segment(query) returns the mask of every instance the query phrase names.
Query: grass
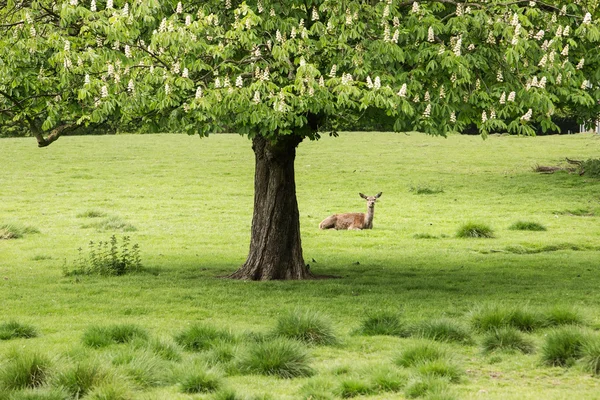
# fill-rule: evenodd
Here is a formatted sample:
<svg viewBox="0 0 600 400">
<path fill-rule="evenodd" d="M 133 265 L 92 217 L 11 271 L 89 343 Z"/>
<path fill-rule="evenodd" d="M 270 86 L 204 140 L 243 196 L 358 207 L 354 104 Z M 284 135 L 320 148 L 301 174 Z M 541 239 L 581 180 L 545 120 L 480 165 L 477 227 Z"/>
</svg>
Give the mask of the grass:
<svg viewBox="0 0 600 400">
<path fill-rule="evenodd" d="M 428 137 L 414 133 L 341 133 L 340 137 L 304 142 L 297 147 L 296 180 L 304 258 L 314 273 L 339 277 L 305 282 L 239 282 L 220 278 L 234 271 L 247 257 L 253 200 L 254 155 L 247 139 L 234 135 L 216 135 L 206 139 L 177 135 L 120 135 L 63 137 L 47 148 L 38 149 L 33 138 L 0 140 L 0 159 L 11 159 L 0 176 L 0 219 L 40 228 L 41 232 L 13 240 L 0 240 L 0 302 L 3 314 L 0 322 L 14 320 L 36 326 L 39 337 L 0 341 L 0 371 L 9 363 L 6 356 L 14 347 L 42 350 L 52 360 L 81 346 L 92 360 L 98 357 L 110 373 L 125 373 L 107 358 L 132 344 L 112 344 L 99 348 L 83 346 L 80 338 L 91 327 L 134 323 L 145 328 L 150 338 L 142 347 L 150 350 L 153 338 L 173 338 L 190 325 L 215 326 L 239 334 L 251 331 L 258 340 L 240 339 L 232 361 L 215 364 L 225 369 L 222 383 L 243 397 L 258 398 L 268 393 L 274 399 L 297 399 L 305 382 L 314 379 L 332 380 L 337 386 L 357 371 L 374 370 L 380 365 L 393 365 L 397 356 L 423 339 L 391 335 L 353 335 L 353 331 L 378 310 L 393 310 L 406 328 L 425 320 L 450 319 L 461 325 L 470 323 L 470 312 L 482 304 L 500 304 L 507 309 L 526 308 L 539 311 L 544 325 L 526 334 L 537 343 L 537 353 L 480 355 L 480 348 L 451 342 L 443 345 L 464 370 L 476 371 L 457 384 L 444 383 L 438 393 L 459 398 L 475 398 L 483 387 L 488 399 L 597 398 L 597 379 L 576 367 L 558 371 L 539 364 L 550 308 L 573 308 L 586 326 L 600 327 L 600 276 L 596 273 L 600 212 L 600 183 L 593 178 L 560 172 L 546 176 L 531 172 L 530 165 L 552 165 L 565 157 L 584 159 L 597 157 L 598 135 L 527 137 L 491 136 L 486 140 L 470 136 Z M 287 379 L 227 372 L 230 364 L 269 334 L 283 311 L 298 308 L 316 312 L 332 321 L 340 346 L 304 346 L 310 353 L 314 377 Z M 98 276 L 62 276 L 63 260 L 77 259 L 77 249 L 112 235 L 101 229 L 81 229 L 81 225 L 98 222 L 115 215 L 138 229 L 130 234 L 132 242 L 140 245 L 145 272 L 109 278 Z M 357 192 L 372 193 L 385 192 L 375 207 L 374 229 L 366 231 L 319 231 L 318 223 L 335 212 L 365 211 Z M 176 384 L 140 387 L 129 382 L 123 386 L 111 381 L 92 388 L 87 398 L 186 398 Z M 496 230 L 494 240 L 456 239 L 455 232 L 466 220 L 483 222 Z M 166 371 L 211 356 L 214 346 L 200 352 L 188 351 L 175 344 L 181 360 L 163 360 Z M 514 231 L 507 228 L 517 220 L 542 222 L 548 231 Z M 445 188 L 442 195 L 414 195 L 406 189 L 419 183 Z M 548 251 L 520 254 L 496 250 L 511 246 Z M 77 214 L 96 209 L 107 215 L 77 218 Z M 473 330 L 473 339 L 480 344 L 486 333 Z M 69 361 L 67 365 L 56 365 L 56 374 L 79 361 Z M 431 235 L 436 239 L 415 239 L 416 234 Z M 373 385 L 370 373 L 358 377 Z M 218 356 L 228 356 L 224 342 Z M 490 357 L 499 355 L 500 361 L 490 365 Z M 384 393 L 372 398 L 395 398 Z M 416 374 L 415 365 L 406 369 Z M 432 389 L 423 396 L 435 396 Z"/>
<path fill-rule="evenodd" d="M 196 324 L 186 328 L 175 336 L 175 341 L 186 350 L 193 351 L 202 351 L 207 350 L 219 342 L 230 342 L 234 341 L 234 336 L 228 331 L 207 325 Z"/>
<path fill-rule="evenodd" d="M 23 238 L 25 235 L 30 234 L 41 233 L 37 228 L 30 226 L 26 226 L 19 223 L 0 223 L 0 240 L 17 239 Z"/>
<path fill-rule="evenodd" d="M 88 347 L 97 348 L 105 347 L 114 344 L 128 343 L 137 340 L 147 340 L 149 335 L 145 329 L 133 324 L 114 324 L 116 325 L 100 326 L 91 326 L 86 329 L 82 337 L 82 343 Z"/>
<path fill-rule="evenodd" d="M 456 238 L 494 238 L 495 236 L 494 232 L 491 227 L 482 223 L 470 222 L 465 224 L 461 225 L 456 234 Z"/>
<path fill-rule="evenodd" d="M 438 319 L 422 321 L 416 325 L 414 329 L 417 335 L 421 336 L 421 337 L 438 341 L 463 343 L 468 344 L 472 342 L 471 332 L 461 324 L 453 320 L 445 318 L 447 319 Z"/>
<path fill-rule="evenodd" d="M 338 340 L 332 326 L 331 322 L 318 313 L 311 311 L 301 311 L 297 309 L 296 310 L 288 312 L 279 317 L 276 326 L 273 331 L 273 334 L 284 337 L 301 341 L 308 344 L 319 345 L 332 345 L 338 343 Z"/>
<path fill-rule="evenodd" d="M 59 373 L 55 379 L 55 384 L 66 391 L 74 398 L 84 397 L 92 388 L 99 385 L 107 380 L 107 373 L 99 363 L 91 362 L 79 362 Z"/>
<path fill-rule="evenodd" d="M 583 354 L 583 349 L 586 342 L 586 338 L 583 332 L 577 327 L 562 327 L 551 332 L 546 336 L 545 341 L 541 349 L 542 362 L 547 365 L 554 366 L 568 367 L 574 364 Z"/>
<path fill-rule="evenodd" d="M 19 321 L 11 321 L 0 323 L 0 340 L 7 340 L 19 338 L 33 338 L 38 336 L 38 332 L 36 328 L 31 325 L 18 322 Z"/>
<path fill-rule="evenodd" d="M 497 304 L 484 305 L 471 312 L 471 324 L 476 331 L 483 332 L 495 331 L 502 328 L 509 327 L 515 328 L 521 331 L 530 332 L 548 325 L 543 314 L 526 308 L 511 306 L 509 307 Z"/>
<path fill-rule="evenodd" d="M 535 348 L 532 340 L 527 337 L 517 329 L 508 327 L 509 328 L 501 328 L 487 333 L 482 340 L 482 350 L 487 353 L 498 351 L 513 352 L 517 351 L 523 353 L 533 353 Z"/>
<path fill-rule="evenodd" d="M 541 224 L 536 222 L 526 221 L 518 221 L 514 223 L 509 227 L 510 230 L 531 231 L 545 231 L 548 229 L 543 225 Z"/>
<path fill-rule="evenodd" d="M 396 313 L 384 311 L 379 311 L 373 313 L 365 319 L 363 320 L 361 325 L 357 331 L 358 334 L 369 336 L 382 335 L 405 337 L 410 335 L 409 329 L 405 322 L 401 320 L 400 316 Z"/>
<path fill-rule="evenodd" d="M 307 351 L 300 343 L 287 339 L 280 338 L 261 343 L 256 343 L 248 349 L 247 353 L 242 356 L 239 361 L 240 370 L 246 373 L 276 376 L 283 378 L 292 378 L 312 375 L 314 371 L 310 364 L 310 357 Z"/>
<path fill-rule="evenodd" d="M 447 352 L 437 345 L 433 343 L 423 343 L 408 347 L 402 351 L 400 355 L 395 360 L 396 364 L 402 367 L 412 367 L 420 363 L 435 361 L 448 358 Z"/>
<path fill-rule="evenodd" d="M 11 390 L 15 390 L 31 388 L 37 388 L 43 386 L 47 381 L 51 373 L 51 361 L 47 356 L 38 352 L 23 351 L 14 349 L 9 356 L 9 359 L 0 371 L 0 388 Z"/>
</svg>

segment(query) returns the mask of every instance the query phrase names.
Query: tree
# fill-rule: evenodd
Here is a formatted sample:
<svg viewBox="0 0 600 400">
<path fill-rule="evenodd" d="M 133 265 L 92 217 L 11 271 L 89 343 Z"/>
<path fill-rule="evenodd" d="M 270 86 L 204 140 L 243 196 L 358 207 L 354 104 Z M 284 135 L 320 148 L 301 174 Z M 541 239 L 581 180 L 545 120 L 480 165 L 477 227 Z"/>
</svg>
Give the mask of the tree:
<svg viewBox="0 0 600 400">
<path fill-rule="evenodd" d="M 256 161 L 254 213 L 248 260 L 231 277 L 245 279 L 304 279 L 313 276 L 305 265 L 302 254 L 294 176 L 295 149 L 304 139 L 317 140 L 324 131 L 334 135 L 340 126 L 348 126 L 362 117 L 384 114 L 395 120 L 394 130 L 414 129 L 443 136 L 474 122 L 483 134 L 499 130 L 532 135 L 531 120 L 545 128 L 554 128 L 553 115 L 562 108 L 575 109 L 589 120 L 599 114 L 600 53 L 596 49 L 600 37 L 597 2 L 494 0 L 468 1 L 443 0 L 422 2 L 397 0 L 291 0 L 141 1 L 10 1 L 0 14 L 2 18 L 0 102 L 3 114 L 27 117 L 44 103 L 29 93 L 43 93 L 50 102 L 41 128 L 59 130 L 64 120 L 93 125 L 112 118 L 205 136 L 214 132 L 236 132 L 251 139 Z"/>
</svg>

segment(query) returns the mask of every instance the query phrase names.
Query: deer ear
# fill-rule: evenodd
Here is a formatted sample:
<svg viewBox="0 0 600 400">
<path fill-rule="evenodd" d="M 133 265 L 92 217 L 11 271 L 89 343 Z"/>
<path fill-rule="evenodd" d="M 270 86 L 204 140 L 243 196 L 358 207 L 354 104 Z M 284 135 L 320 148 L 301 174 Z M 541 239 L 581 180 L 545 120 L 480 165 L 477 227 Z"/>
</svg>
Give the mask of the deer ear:
<svg viewBox="0 0 600 400">
<path fill-rule="evenodd" d="M 367 199 L 367 195 L 366 197 L 363 193 L 359 193 L 360 197 L 364 199 Z"/>
<path fill-rule="evenodd" d="M 380 192 L 374 197 L 379 198 L 382 194 L 382 192 Z"/>
</svg>

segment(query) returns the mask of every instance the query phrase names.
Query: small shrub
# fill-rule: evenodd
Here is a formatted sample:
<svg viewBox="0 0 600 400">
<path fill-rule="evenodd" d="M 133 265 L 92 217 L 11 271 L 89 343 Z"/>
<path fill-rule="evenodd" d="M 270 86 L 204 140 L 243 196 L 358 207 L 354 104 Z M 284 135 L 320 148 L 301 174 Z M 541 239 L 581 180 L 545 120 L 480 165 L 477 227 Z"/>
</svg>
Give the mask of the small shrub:
<svg viewBox="0 0 600 400">
<path fill-rule="evenodd" d="M 587 340 L 584 343 L 581 350 L 582 358 L 581 360 L 585 371 L 593 375 L 600 375 L 600 338 L 596 337 L 595 338 Z"/>
<path fill-rule="evenodd" d="M 222 377 L 212 370 L 208 370 L 205 366 L 198 365 L 194 365 L 183 370 L 178 374 L 177 379 L 181 392 L 190 394 L 197 393 L 211 393 L 216 391 L 222 387 L 223 383 Z"/>
<path fill-rule="evenodd" d="M 425 343 L 423 344 L 415 345 L 404 350 L 395 361 L 396 364 L 403 367 L 410 367 L 425 362 L 438 360 L 447 358 L 447 353 L 434 343 Z"/>
<path fill-rule="evenodd" d="M 0 340 L 7 340 L 19 338 L 33 338 L 38 336 L 37 330 L 33 326 L 26 324 L 20 323 L 16 321 L 10 321 L 0 324 Z"/>
<path fill-rule="evenodd" d="M 84 396 L 94 387 L 105 381 L 108 374 L 96 363 L 85 362 L 83 363 L 78 363 L 63 371 L 57 375 L 55 382 L 58 386 L 64 388 L 73 398 L 80 398 Z"/>
<path fill-rule="evenodd" d="M 274 330 L 274 334 L 291 339 L 299 340 L 308 344 L 321 345 L 329 345 L 336 344 L 338 341 L 332 326 L 330 322 L 317 313 L 308 311 L 306 312 L 296 310 L 287 313 L 280 317 Z"/>
<path fill-rule="evenodd" d="M 118 276 L 128 273 L 142 271 L 142 266 L 139 251 L 139 246 L 136 244 L 130 247 L 130 238 L 124 235 L 119 246 L 117 236 L 112 235 L 109 241 L 101 241 L 96 244 L 92 241 L 89 242 L 89 250 L 88 255 L 84 254 L 82 247 L 78 249 L 79 255 L 75 269 L 70 270 L 65 266 L 63 271 L 65 276 L 76 275 L 91 275 Z"/>
<path fill-rule="evenodd" d="M 508 228 L 511 230 L 532 231 L 546 231 L 547 229 L 546 227 L 541 224 L 536 222 L 524 221 L 518 221 L 514 223 Z"/>
<path fill-rule="evenodd" d="M 105 217 L 108 215 L 104 212 L 99 210 L 91 209 L 86 211 L 85 211 L 76 215 L 77 218 L 96 218 Z"/>
<path fill-rule="evenodd" d="M 447 390 L 448 384 L 446 380 L 434 377 L 429 376 L 425 376 L 420 379 L 416 379 L 408 383 L 405 389 L 404 393 L 407 398 L 413 398 L 424 397 L 429 394 L 439 393 Z"/>
<path fill-rule="evenodd" d="M 338 395 L 343 398 L 350 398 L 365 395 L 374 394 L 375 392 L 371 386 L 368 383 L 358 379 L 347 379 L 342 381 L 338 390 Z"/>
<path fill-rule="evenodd" d="M 148 333 L 142 328 L 132 324 L 121 324 L 123 325 L 101 326 L 90 326 L 84 333 L 82 339 L 83 344 L 89 347 L 98 348 L 105 347 L 112 344 L 127 343 L 131 342 L 134 340 L 148 340 Z"/>
<path fill-rule="evenodd" d="M 30 234 L 41 233 L 37 228 L 29 226 L 25 226 L 17 223 L 0 223 L 0 240 L 17 239 L 21 238 L 25 235 Z"/>
<path fill-rule="evenodd" d="M 478 223 L 467 223 L 460 227 L 456 235 L 459 238 L 494 238 L 495 236 L 493 230 L 488 226 L 484 224 Z"/>
<path fill-rule="evenodd" d="M 550 366 L 560 366 L 567 367 L 573 365 L 576 360 L 582 356 L 583 345 L 585 340 L 584 335 L 578 328 L 566 327 L 551 332 L 547 335 L 546 340 L 541 350 L 543 363 Z"/>
<path fill-rule="evenodd" d="M 445 378 L 454 383 L 459 382 L 464 374 L 464 372 L 461 368 L 447 360 L 441 359 L 436 359 L 438 360 L 425 361 L 417 365 L 417 370 L 420 374 L 425 376 L 432 377 Z"/>
<path fill-rule="evenodd" d="M 484 352 L 492 352 L 497 350 L 504 351 L 518 351 L 524 353 L 532 353 L 534 350 L 533 342 L 528 339 L 520 332 L 514 328 L 502 328 L 490 332 L 483 338 L 482 347 Z"/>
<path fill-rule="evenodd" d="M 397 314 L 388 312 L 378 312 L 367 317 L 362 323 L 357 333 L 368 336 L 383 335 L 403 337 L 408 337 L 410 333 L 409 330 Z"/>
<path fill-rule="evenodd" d="M 558 306 L 548 310 L 543 314 L 544 322 L 545 326 L 554 327 L 564 325 L 584 325 L 585 323 L 584 318 L 575 310 L 571 308 L 565 307 L 558 307 Z"/>
<path fill-rule="evenodd" d="M 468 344 L 472 342 L 471 334 L 465 327 L 451 320 L 445 319 L 436 319 L 438 320 L 425 321 L 421 322 L 415 329 L 418 335 L 422 337 L 438 341 L 442 341 L 464 343 Z"/>
<path fill-rule="evenodd" d="M 234 337 L 230 332 L 218 329 L 211 326 L 197 324 L 190 326 L 175 336 L 175 341 L 186 350 L 195 351 L 202 351 L 207 350 L 218 342 L 234 342 Z"/>
<path fill-rule="evenodd" d="M 284 378 L 290 378 L 313 375 L 313 370 L 309 364 L 310 359 L 306 350 L 300 343 L 283 338 L 279 338 L 272 341 L 255 344 L 251 346 L 246 354 L 242 356 L 238 363 L 241 371 L 248 373 L 252 373 L 277 376 Z"/>
<path fill-rule="evenodd" d="M 37 352 L 15 351 L 9 355 L 9 360 L 0 371 L 0 387 L 10 390 L 15 390 L 40 387 L 46 383 L 49 377 L 51 364 L 49 358 Z"/>
<path fill-rule="evenodd" d="M 582 161 L 582 162 L 580 166 L 580 173 L 584 173 L 588 177 L 596 178 L 600 178 L 600 159 L 589 159 Z"/>
</svg>

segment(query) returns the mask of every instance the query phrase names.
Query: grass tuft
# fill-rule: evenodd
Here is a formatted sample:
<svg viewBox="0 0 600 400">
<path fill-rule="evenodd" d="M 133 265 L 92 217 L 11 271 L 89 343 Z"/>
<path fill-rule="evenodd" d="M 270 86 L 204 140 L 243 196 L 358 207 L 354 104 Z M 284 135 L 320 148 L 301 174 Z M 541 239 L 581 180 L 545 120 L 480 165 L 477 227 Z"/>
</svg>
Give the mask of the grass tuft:
<svg viewBox="0 0 600 400">
<path fill-rule="evenodd" d="M 102 326 L 90 326 L 84 333 L 82 337 L 83 344 L 89 347 L 96 348 L 100 348 L 115 344 L 128 343 L 137 340 L 146 341 L 149 336 L 146 330 L 136 325 L 130 324 L 120 324 L 122 325 Z"/>
<path fill-rule="evenodd" d="M 12 392 L 10 395 L 7 393 L 3 393 L 0 388 L 0 399 L 7 400 L 70 400 L 74 398 L 63 388 L 52 388 L 46 387 L 44 388 L 28 389 L 16 392 Z"/>
<path fill-rule="evenodd" d="M 443 359 L 447 358 L 447 353 L 434 343 L 424 343 L 411 346 L 402 351 L 402 353 L 396 358 L 395 363 L 402 367 L 411 367 L 421 363 Z"/>
<path fill-rule="evenodd" d="M 223 385 L 223 378 L 214 371 L 209 369 L 205 366 L 199 365 L 194 365 L 179 372 L 176 378 L 181 392 L 190 394 L 199 393 L 211 393 L 220 389 Z"/>
<path fill-rule="evenodd" d="M 0 240 L 17 239 L 21 238 L 27 234 L 31 234 L 40 233 L 40 232 L 36 227 L 27 226 L 17 223 L 0 223 Z"/>
<path fill-rule="evenodd" d="M 547 229 L 546 227 L 541 224 L 536 222 L 526 221 L 518 221 L 514 223 L 509 227 L 510 230 L 531 231 L 546 231 Z"/>
<path fill-rule="evenodd" d="M 462 325 L 452 320 L 446 319 L 434 319 L 436 320 L 423 321 L 415 327 L 416 334 L 422 337 L 438 341 L 454 342 L 467 344 L 472 343 L 472 338 L 470 332 Z"/>
<path fill-rule="evenodd" d="M 444 189 L 442 187 L 438 187 L 422 186 L 418 185 L 420 186 L 411 186 L 409 190 L 411 192 L 415 194 L 416 195 L 430 195 L 435 194 L 444 193 Z"/>
<path fill-rule="evenodd" d="M 37 352 L 20 351 L 14 350 L 9 356 L 9 360 L 0 371 L 0 387 L 10 390 L 15 390 L 40 387 L 46 383 L 49 377 L 51 370 L 51 363 L 49 358 Z"/>
<path fill-rule="evenodd" d="M 510 307 L 505 307 L 498 305 L 487 305 L 474 310 L 471 315 L 471 323 L 473 328 L 479 332 L 487 332 L 496 330 L 507 327 L 512 327 L 524 331 L 529 332 L 543 327 L 545 323 L 543 316 L 539 313 L 525 309 Z"/>
<path fill-rule="evenodd" d="M 212 326 L 196 324 L 188 327 L 175 336 L 175 342 L 185 349 L 191 351 L 202 351 L 207 350 L 219 342 L 234 342 L 235 338 L 229 331 L 218 329 Z"/>
<path fill-rule="evenodd" d="M 408 337 L 410 333 L 409 329 L 396 313 L 381 311 L 368 316 L 362 323 L 356 333 L 367 336 L 383 335 L 403 337 Z"/>
<path fill-rule="evenodd" d="M 136 351 L 130 348 L 125 348 L 114 355 L 112 359 L 112 364 L 118 367 L 134 383 L 139 387 L 144 388 L 159 386 L 167 380 L 165 373 L 166 370 L 164 362 L 152 353 L 148 351 Z"/>
<path fill-rule="evenodd" d="M 307 311 L 303 312 L 299 310 L 295 310 L 287 313 L 279 318 L 273 333 L 280 336 L 301 341 L 308 344 L 319 345 L 332 345 L 338 343 L 338 340 L 331 324 L 331 322 L 316 312 Z"/>
<path fill-rule="evenodd" d="M 106 218 L 101 221 L 83 225 L 81 227 L 85 229 L 90 228 L 94 228 L 98 230 L 111 231 L 115 231 L 130 232 L 137 231 L 137 228 L 133 225 L 127 222 L 120 217 L 116 216 L 112 216 Z"/>
<path fill-rule="evenodd" d="M 565 325 L 585 325 L 585 320 L 581 314 L 577 311 L 569 307 L 557 306 L 548 310 L 543 313 L 544 324 L 549 327 L 553 327 Z"/>
<path fill-rule="evenodd" d="M 179 346 L 171 341 L 170 339 L 153 339 L 149 344 L 149 348 L 154 354 L 163 359 L 169 361 L 174 361 L 176 362 L 181 361 L 182 357 Z"/>
<path fill-rule="evenodd" d="M 134 398 L 131 389 L 123 382 L 112 382 L 110 383 L 106 383 L 94 388 L 86 397 L 85 400 L 133 400 Z"/>
<path fill-rule="evenodd" d="M 387 392 L 398 392 L 404 388 L 408 381 L 408 375 L 403 371 L 386 367 L 380 367 L 382 368 L 377 368 L 371 373 L 370 377 L 371 385 L 376 393 Z"/>
<path fill-rule="evenodd" d="M 33 338 L 38 336 L 37 330 L 32 326 L 28 324 L 24 324 L 13 320 L 0 324 L 0 340 L 7 340 L 19 338 Z"/>
<path fill-rule="evenodd" d="M 502 328 L 490 332 L 483 338 L 482 347 L 484 352 L 505 351 L 511 352 L 516 351 L 528 354 L 529 353 L 533 353 L 534 349 L 534 345 L 532 341 L 527 338 L 519 331 L 514 328 Z"/>
<path fill-rule="evenodd" d="M 305 348 L 298 342 L 282 338 L 278 338 L 272 341 L 254 344 L 248 350 L 248 352 L 241 357 L 238 363 L 241 372 L 277 376 L 284 378 L 290 378 L 313 375 L 314 371 L 309 364 L 310 358 Z"/>
<path fill-rule="evenodd" d="M 63 388 L 74 398 L 80 398 L 84 396 L 94 387 L 105 381 L 107 377 L 107 373 L 98 363 L 85 362 L 78 363 L 59 373 L 55 379 L 56 385 Z"/>
<path fill-rule="evenodd" d="M 494 231 L 487 225 L 479 223 L 470 222 L 465 224 L 461 226 L 457 232 L 456 237 L 461 238 L 495 238 Z"/>
<path fill-rule="evenodd" d="M 75 216 L 78 218 L 97 218 L 106 217 L 108 213 L 98 210 L 94 209 L 90 209 L 80 213 Z"/>
<path fill-rule="evenodd" d="M 576 360 L 582 356 L 583 346 L 585 341 L 585 337 L 582 331 L 576 327 L 563 327 L 550 332 L 547 336 L 541 350 L 542 358 L 542 362 L 546 365 L 568 367 L 574 364 Z"/>
<path fill-rule="evenodd" d="M 451 382 L 456 383 L 460 382 L 465 373 L 460 367 L 446 359 L 438 359 L 436 360 L 424 361 L 416 366 L 418 373 L 426 377 L 441 378 L 447 379 Z"/>
<path fill-rule="evenodd" d="M 342 398 L 350 398 L 367 395 L 376 393 L 369 383 L 359 379 L 355 378 L 350 378 L 342 381 L 336 393 Z"/>
<path fill-rule="evenodd" d="M 423 397 L 446 391 L 448 387 L 448 383 L 447 380 L 436 377 L 428 376 L 423 377 L 409 382 L 405 389 L 404 393 L 407 398 L 414 398 Z"/>
<path fill-rule="evenodd" d="M 581 360 L 584 370 L 589 373 L 596 376 L 600 375 L 600 337 L 595 337 L 589 339 L 584 342 L 581 351 L 582 356 Z"/>
</svg>

